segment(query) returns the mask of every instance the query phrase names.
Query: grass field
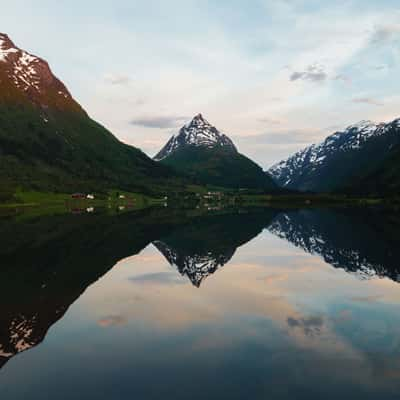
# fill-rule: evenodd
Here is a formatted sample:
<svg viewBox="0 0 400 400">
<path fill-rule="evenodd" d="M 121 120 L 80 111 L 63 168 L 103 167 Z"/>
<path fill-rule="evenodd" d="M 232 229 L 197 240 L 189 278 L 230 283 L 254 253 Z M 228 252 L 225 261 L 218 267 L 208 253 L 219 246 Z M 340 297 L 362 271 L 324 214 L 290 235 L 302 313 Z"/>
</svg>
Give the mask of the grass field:
<svg viewBox="0 0 400 400">
<path fill-rule="evenodd" d="M 196 206 L 213 208 L 236 207 L 257 207 L 302 208 L 356 206 L 380 206 L 396 208 L 400 208 L 400 197 L 382 198 L 360 198 L 343 195 L 317 194 L 300 194 L 272 195 L 225 191 L 220 191 L 221 195 L 214 199 L 207 199 L 206 192 L 220 189 L 215 187 L 205 187 L 193 185 L 187 187 L 184 192 L 175 193 L 166 200 L 164 196 L 157 198 L 153 198 L 143 194 L 123 191 L 115 189 L 104 193 L 93 193 L 94 199 L 87 198 L 87 193 L 83 199 L 74 199 L 71 194 L 17 190 L 11 201 L 0 203 L 0 215 L 8 215 L 29 209 L 29 214 L 39 215 L 58 214 L 69 212 L 91 212 L 99 210 L 110 212 L 123 212 L 134 209 L 141 209 L 154 206 L 163 206 L 167 203 L 173 208 L 195 208 Z"/>
</svg>

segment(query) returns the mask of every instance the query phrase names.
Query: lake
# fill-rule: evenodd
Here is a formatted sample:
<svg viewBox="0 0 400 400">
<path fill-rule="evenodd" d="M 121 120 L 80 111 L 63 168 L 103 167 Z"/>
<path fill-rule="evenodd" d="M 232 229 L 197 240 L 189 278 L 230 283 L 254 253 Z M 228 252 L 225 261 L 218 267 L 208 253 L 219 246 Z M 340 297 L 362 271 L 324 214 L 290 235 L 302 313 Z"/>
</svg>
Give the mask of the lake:
<svg viewBox="0 0 400 400">
<path fill-rule="evenodd" d="M 268 209 L 203 211 L 199 210 L 175 210 L 166 208 L 117 214 L 93 213 L 31 217 L 22 215 L 0 218 L 1 293 L 0 312 L 0 399 L 142 399 L 399 399 L 400 384 L 400 214 L 391 210 L 369 209 Z"/>
</svg>

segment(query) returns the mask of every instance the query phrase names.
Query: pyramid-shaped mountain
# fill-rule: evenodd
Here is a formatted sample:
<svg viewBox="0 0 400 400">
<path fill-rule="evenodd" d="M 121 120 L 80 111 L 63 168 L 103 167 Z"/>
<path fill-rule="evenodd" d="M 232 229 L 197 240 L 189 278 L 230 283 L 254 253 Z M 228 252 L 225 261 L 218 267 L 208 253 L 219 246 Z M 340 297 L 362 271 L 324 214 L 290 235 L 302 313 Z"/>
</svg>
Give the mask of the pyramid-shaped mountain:
<svg viewBox="0 0 400 400">
<path fill-rule="evenodd" d="M 161 163 L 172 167 L 185 174 L 198 183 L 237 189 L 243 188 L 250 189 L 258 189 L 273 192 L 278 190 L 276 185 L 268 174 L 263 171 L 261 167 L 244 155 L 240 154 L 230 138 L 219 131 L 199 114 L 193 120 L 181 128 L 178 134 L 173 136 L 154 158 Z"/>
</svg>

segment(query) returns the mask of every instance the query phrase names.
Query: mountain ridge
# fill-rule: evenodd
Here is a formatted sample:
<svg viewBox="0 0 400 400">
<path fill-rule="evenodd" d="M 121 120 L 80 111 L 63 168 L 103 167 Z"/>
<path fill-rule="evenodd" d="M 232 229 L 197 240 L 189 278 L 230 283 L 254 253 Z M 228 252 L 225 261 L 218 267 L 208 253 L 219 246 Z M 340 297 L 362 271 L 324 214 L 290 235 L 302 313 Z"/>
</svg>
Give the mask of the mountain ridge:
<svg viewBox="0 0 400 400">
<path fill-rule="evenodd" d="M 157 161 L 160 161 L 172 154 L 176 151 L 185 146 L 191 146 L 211 148 L 216 147 L 223 147 L 237 153 L 238 152 L 235 146 L 229 137 L 219 131 L 206 120 L 200 112 L 188 123 L 183 126 L 177 136 L 173 135 L 167 143 L 162 149 L 153 159 Z"/>
<path fill-rule="evenodd" d="M 16 90 L 24 94 L 27 101 L 34 103 L 41 108 L 44 114 L 49 107 L 53 107 L 66 110 L 67 109 L 87 115 L 83 109 L 73 98 L 71 94 L 64 84 L 54 75 L 47 61 L 16 46 L 7 34 L 0 32 L 0 76 L 2 87 L 6 86 L 7 90 L 3 90 L 0 101 L 5 99 L 10 100 L 16 100 Z"/>
<path fill-rule="evenodd" d="M 261 167 L 253 161 L 240 153 L 230 138 L 222 133 L 205 119 L 202 114 L 197 114 L 191 121 L 182 127 L 177 135 L 173 135 L 167 143 L 154 158 L 159 162 L 169 166 L 184 174 L 196 183 L 236 189 L 250 189 L 274 192 L 280 191 L 277 186 L 269 175 L 263 171 Z"/>
<path fill-rule="evenodd" d="M 268 171 L 278 184 L 284 188 L 302 191 L 321 192 L 331 192 L 343 190 L 351 181 L 367 175 L 379 166 L 391 149 L 400 143 L 400 119 L 396 119 L 388 123 L 381 123 L 377 124 L 370 121 L 363 121 L 349 126 L 344 131 L 336 132 L 318 144 L 314 144 L 303 149 L 286 159 L 272 166 Z"/>
<path fill-rule="evenodd" d="M 137 148 L 121 142 L 109 131 L 89 117 L 86 112 L 74 99 L 64 84 L 54 75 L 46 61 L 17 47 L 7 35 L 2 33 L 0 39 L 0 176 L 3 184 L 1 190 L 12 192 L 19 188 L 31 190 L 65 192 L 95 190 L 120 189 L 145 192 L 164 191 L 170 187 L 176 187 L 180 185 L 181 180 L 177 173 L 155 162 Z"/>
</svg>

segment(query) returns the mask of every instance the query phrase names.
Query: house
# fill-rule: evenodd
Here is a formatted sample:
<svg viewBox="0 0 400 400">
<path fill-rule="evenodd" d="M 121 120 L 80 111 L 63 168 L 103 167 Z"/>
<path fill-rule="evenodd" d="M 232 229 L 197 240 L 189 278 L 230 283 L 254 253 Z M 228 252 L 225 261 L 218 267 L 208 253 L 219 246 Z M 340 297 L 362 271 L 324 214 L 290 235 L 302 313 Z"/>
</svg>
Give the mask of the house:
<svg viewBox="0 0 400 400">
<path fill-rule="evenodd" d="M 220 192 L 209 192 L 205 195 L 203 195 L 204 200 L 205 199 L 212 200 L 221 200 L 222 198 L 222 193 Z"/>
<path fill-rule="evenodd" d="M 75 193 L 71 195 L 71 198 L 76 199 L 84 199 L 86 198 L 85 194 L 79 193 Z"/>
</svg>

